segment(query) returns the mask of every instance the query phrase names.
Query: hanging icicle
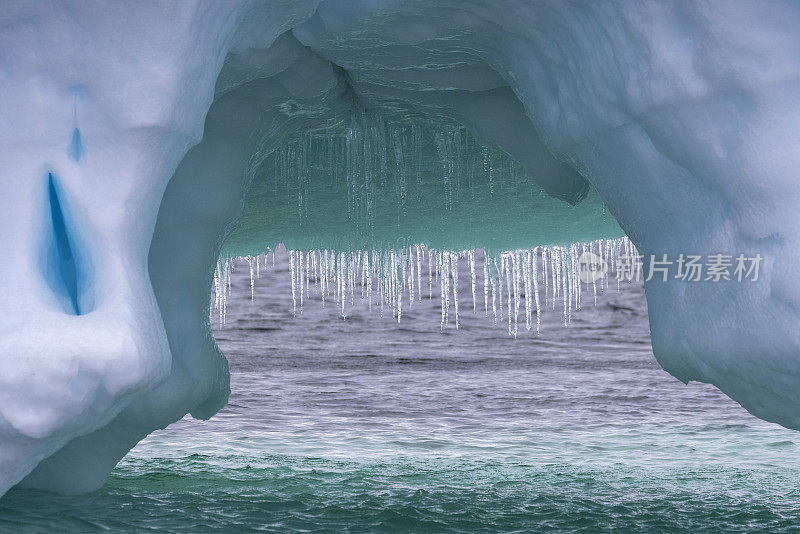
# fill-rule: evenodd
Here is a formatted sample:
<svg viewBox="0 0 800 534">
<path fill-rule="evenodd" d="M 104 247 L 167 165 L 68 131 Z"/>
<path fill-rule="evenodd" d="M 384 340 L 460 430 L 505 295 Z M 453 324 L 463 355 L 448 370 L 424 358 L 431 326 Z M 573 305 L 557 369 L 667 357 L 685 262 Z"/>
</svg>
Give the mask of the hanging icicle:
<svg viewBox="0 0 800 534">
<path fill-rule="evenodd" d="M 542 308 L 548 306 L 554 310 L 560 306 L 565 327 L 570 324 L 574 312 L 581 309 L 584 284 L 593 286 L 591 294 L 596 305 L 598 295 L 609 288 L 609 278 L 615 273 L 621 256 L 638 257 L 636 249 L 627 238 L 573 244 L 567 247 L 552 246 L 490 254 L 479 249 L 458 252 L 435 250 L 418 244 L 397 250 L 343 251 L 317 250 L 306 251 L 288 250 L 291 291 L 292 315 L 302 315 L 307 301 L 317 294 L 324 308 L 327 298 L 335 302 L 342 317 L 347 318 L 348 306 L 353 307 L 358 293 L 371 311 L 374 304 L 400 322 L 403 315 L 403 298 L 407 297 L 409 306 L 421 301 L 427 271 L 428 299 L 434 298 L 434 280 L 438 288 L 441 310 L 440 324 L 442 331 L 452 323 L 458 331 L 462 326 L 460 315 L 463 297 L 472 300 L 473 314 L 478 310 L 478 278 L 482 272 L 484 317 L 505 323 L 509 335 L 518 336 L 520 314 L 524 314 L 525 331 L 532 331 L 535 312 L 536 334 L 540 333 Z M 237 261 L 246 262 L 249 268 L 251 300 L 255 300 L 255 282 L 261 277 L 262 257 L 258 255 L 238 258 L 219 258 L 213 274 L 212 295 L 209 318 L 215 310 L 220 325 L 226 325 L 227 299 L 232 289 L 232 274 Z M 599 255 L 609 266 L 603 277 L 587 282 L 581 281 L 580 258 L 584 251 Z M 466 258 L 465 267 L 469 269 L 470 287 L 462 296 L 459 290 L 460 258 Z M 263 268 L 267 270 L 269 254 L 274 267 L 276 250 L 269 249 L 263 256 Z M 633 264 L 634 279 L 641 266 Z M 544 293 L 540 301 L 540 287 Z"/>
</svg>

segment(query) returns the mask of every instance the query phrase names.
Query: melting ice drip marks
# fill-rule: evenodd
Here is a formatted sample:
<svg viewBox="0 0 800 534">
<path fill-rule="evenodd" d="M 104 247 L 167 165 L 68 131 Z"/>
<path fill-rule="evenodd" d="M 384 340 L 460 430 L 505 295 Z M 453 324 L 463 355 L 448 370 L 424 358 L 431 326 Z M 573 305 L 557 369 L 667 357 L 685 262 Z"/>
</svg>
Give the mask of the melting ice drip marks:
<svg viewBox="0 0 800 534">
<path fill-rule="evenodd" d="M 361 110 L 344 121 L 333 121 L 328 125 L 300 136 L 290 136 L 267 158 L 262 170 L 272 177 L 273 195 L 284 195 L 288 201 L 296 196 L 300 224 L 314 216 L 312 184 L 322 176 L 326 177 L 332 189 L 346 188 L 348 218 L 368 233 L 375 225 L 377 204 L 392 199 L 399 220 L 405 217 L 410 199 L 430 195 L 429 178 L 436 176 L 442 192 L 442 209 L 453 210 L 459 198 L 474 198 L 484 193 L 484 184 L 488 184 L 489 198 L 493 197 L 497 187 L 513 188 L 518 183 L 530 183 L 522 166 L 502 151 L 481 145 L 464 126 L 442 122 L 435 123 L 407 120 L 387 120 L 381 113 Z M 497 176 L 507 176 L 506 183 L 496 183 Z"/>
<path fill-rule="evenodd" d="M 311 295 L 319 296 L 323 307 L 328 303 L 336 305 L 344 319 L 349 307 L 353 307 L 357 293 L 370 309 L 377 308 L 382 316 L 389 313 L 400 323 L 404 308 L 434 297 L 434 285 L 438 289 L 441 305 L 441 329 L 453 324 L 458 330 L 460 309 L 459 277 L 461 269 L 469 273 L 473 314 L 481 311 L 496 324 L 506 324 L 510 335 L 518 335 L 520 323 L 529 331 L 534 327 L 539 334 L 542 311 L 548 307 L 552 310 L 562 309 L 564 327 L 571 322 L 573 310 L 580 309 L 585 291 L 590 291 L 595 305 L 599 294 L 610 288 L 611 278 L 605 275 L 589 283 L 582 283 L 579 276 L 579 259 L 584 252 L 591 252 L 607 260 L 610 273 L 616 272 L 621 257 L 635 257 L 638 253 L 628 238 L 573 244 L 567 247 L 554 246 L 510 251 L 491 256 L 479 249 L 460 252 L 440 251 L 415 244 L 401 250 L 370 251 L 288 250 L 291 280 L 292 314 L 301 314 Z M 276 251 L 268 250 L 264 255 L 222 258 L 218 261 L 213 280 L 212 305 L 222 325 L 226 323 L 227 297 L 231 290 L 231 276 L 237 261 L 245 262 L 249 269 L 252 300 L 255 296 L 254 286 L 263 268 L 275 263 Z"/>
</svg>

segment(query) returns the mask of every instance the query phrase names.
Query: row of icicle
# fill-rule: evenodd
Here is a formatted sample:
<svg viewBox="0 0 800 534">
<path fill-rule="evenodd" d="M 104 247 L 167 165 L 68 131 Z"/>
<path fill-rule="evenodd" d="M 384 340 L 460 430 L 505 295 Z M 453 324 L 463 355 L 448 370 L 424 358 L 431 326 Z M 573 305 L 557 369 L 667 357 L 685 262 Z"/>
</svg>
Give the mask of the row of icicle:
<svg viewBox="0 0 800 534">
<path fill-rule="evenodd" d="M 503 152 L 480 145 L 465 127 L 438 122 L 434 124 L 409 121 L 387 121 L 380 112 L 362 111 L 352 115 L 342 130 L 340 121 L 329 127 L 304 136 L 287 138 L 269 157 L 268 174 L 272 176 L 272 191 L 275 196 L 297 197 L 298 217 L 303 221 L 314 216 L 312 198 L 314 193 L 311 182 L 323 182 L 313 173 L 321 168 L 330 180 L 329 187 L 346 187 L 348 218 L 367 228 L 374 226 L 378 198 L 391 192 L 395 193 L 399 217 L 405 217 L 407 197 L 421 194 L 420 189 L 430 184 L 425 173 L 433 173 L 443 188 L 443 210 L 452 210 L 462 189 L 471 191 L 475 184 L 488 184 L 489 195 L 493 196 L 496 188 L 513 187 L 517 180 L 529 183 L 522 167 Z"/>
<path fill-rule="evenodd" d="M 480 303 L 484 315 L 493 319 L 495 324 L 506 323 L 510 335 L 517 335 L 521 315 L 528 332 L 535 326 L 538 335 L 542 309 L 561 307 L 565 327 L 570 323 L 573 310 L 580 309 L 584 291 L 590 291 L 595 303 L 598 293 L 608 289 L 612 273 L 617 272 L 619 257 L 635 257 L 638 253 L 628 238 L 573 244 L 567 247 L 556 246 L 510 251 L 488 256 L 478 249 L 460 252 L 440 251 L 415 244 L 401 250 L 372 251 L 288 250 L 291 278 L 292 314 L 298 315 L 312 295 L 320 296 L 323 307 L 330 302 L 336 305 L 342 317 L 347 318 L 348 306 L 353 308 L 357 294 L 368 303 L 369 309 L 378 308 L 382 316 L 389 312 L 400 322 L 405 307 L 433 298 L 435 285 L 441 300 L 441 329 L 451 324 L 459 329 L 459 278 L 461 269 L 469 269 L 473 312 L 478 312 Z M 211 307 L 217 312 L 220 324 L 225 325 L 233 268 L 237 261 L 244 261 L 250 270 L 251 299 L 255 298 L 255 282 L 269 262 L 274 266 L 276 251 L 270 249 L 263 255 L 220 259 L 214 272 Z M 587 250 L 605 259 L 610 273 L 590 283 L 580 282 L 578 257 Z"/>
</svg>

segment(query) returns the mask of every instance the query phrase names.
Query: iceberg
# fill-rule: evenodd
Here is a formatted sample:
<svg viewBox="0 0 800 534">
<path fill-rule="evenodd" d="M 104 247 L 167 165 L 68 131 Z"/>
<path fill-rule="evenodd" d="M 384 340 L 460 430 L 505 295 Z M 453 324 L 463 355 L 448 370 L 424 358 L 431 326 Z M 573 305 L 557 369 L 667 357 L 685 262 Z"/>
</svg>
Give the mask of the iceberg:
<svg viewBox="0 0 800 534">
<path fill-rule="evenodd" d="M 450 249 L 527 249 L 628 236 L 651 269 L 653 258 L 723 254 L 763 257 L 759 278 L 749 283 L 653 277 L 645 284 L 654 353 L 662 367 L 680 380 L 712 383 L 758 417 L 800 430 L 800 259 L 800 186 L 800 5 L 789 1 L 765 4 L 750 1 L 673 3 L 441 0 L 190 1 L 147 4 L 33 3 L 11 0 L 0 13 L 0 263 L 7 311 L 0 320 L 0 495 L 16 484 L 67 493 L 92 491 L 138 440 L 186 415 L 208 419 L 225 404 L 229 391 L 227 362 L 215 344 L 209 325 L 210 288 L 220 254 L 249 255 L 282 241 L 299 250 L 385 250 L 419 243 Z"/>
</svg>

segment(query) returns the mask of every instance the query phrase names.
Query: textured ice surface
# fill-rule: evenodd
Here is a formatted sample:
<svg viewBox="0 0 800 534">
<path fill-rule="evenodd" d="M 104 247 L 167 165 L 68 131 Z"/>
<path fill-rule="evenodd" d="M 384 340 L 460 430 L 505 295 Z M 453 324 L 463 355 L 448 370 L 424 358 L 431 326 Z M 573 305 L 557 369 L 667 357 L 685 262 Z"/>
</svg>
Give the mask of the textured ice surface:
<svg viewBox="0 0 800 534">
<path fill-rule="evenodd" d="M 566 244 L 602 237 L 618 237 L 625 235 L 593 189 L 576 190 L 572 204 L 549 196 L 522 166 L 502 150 L 482 145 L 465 127 L 441 119 L 434 121 L 392 102 L 389 110 L 357 110 L 343 117 L 329 117 L 301 135 L 288 136 L 255 170 L 236 229 L 225 241 L 222 256 L 253 255 L 281 243 L 295 249 L 334 248 L 341 250 L 366 249 L 396 249 L 416 243 L 453 250 L 481 247 L 501 252 L 535 244 Z"/>
<path fill-rule="evenodd" d="M 800 7 L 794 2 L 592 2 L 335 0 L 334 1 L 180 2 L 161 4 L 5 3 L 0 14 L 0 256 L 6 311 L 0 322 L 0 493 L 17 483 L 62 491 L 85 491 L 100 485 L 113 465 L 144 435 L 189 413 L 208 418 L 225 402 L 228 391 L 227 366 L 208 329 L 209 286 L 221 248 L 242 210 L 248 186 L 286 143 L 373 109 L 390 118 L 386 132 L 406 121 L 432 134 L 437 161 L 460 162 L 447 138 L 458 124 L 480 145 L 519 165 L 515 172 L 535 190 L 567 202 L 554 219 L 547 212 L 520 215 L 516 192 L 500 203 L 484 196 L 465 199 L 453 183 L 407 184 L 406 212 L 418 229 L 399 223 L 397 240 L 465 239 L 469 246 L 494 246 L 481 240 L 506 238 L 522 248 L 617 236 L 592 215 L 603 203 L 642 254 L 760 254 L 765 258 L 757 284 L 654 282 L 646 284 L 654 351 L 661 365 L 679 379 L 710 381 L 758 416 L 800 429 L 800 328 L 798 173 L 800 154 Z M 362 225 L 336 231 L 339 213 L 359 213 L 381 230 L 381 199 L 369 200 L 366 178 L 380 180 L 381 161 L 362 165 L 353 204 L 319 201 L 313 219 L 330 225 L 332 237 L 374 246 L 391 237 L 391 227 L 365 236 Z M 290 219 L 282 218 L 289 236 L 240 233 L 229 245 L 267 245 L 275 238 L 313 240 L 318 228 L 304 234 Z M 428 188 L 451 207 L 407 200 Z M 526 221 L 525 228 L 509 225 L 505 234 L 473 221 Z M 273 209 L 295 210 L 300 205 L 295 197 Z M 462 177 L 447 165 L 448 181 Z M 404 206 L 402 194 L 389 205 Z"/>
</svg>

